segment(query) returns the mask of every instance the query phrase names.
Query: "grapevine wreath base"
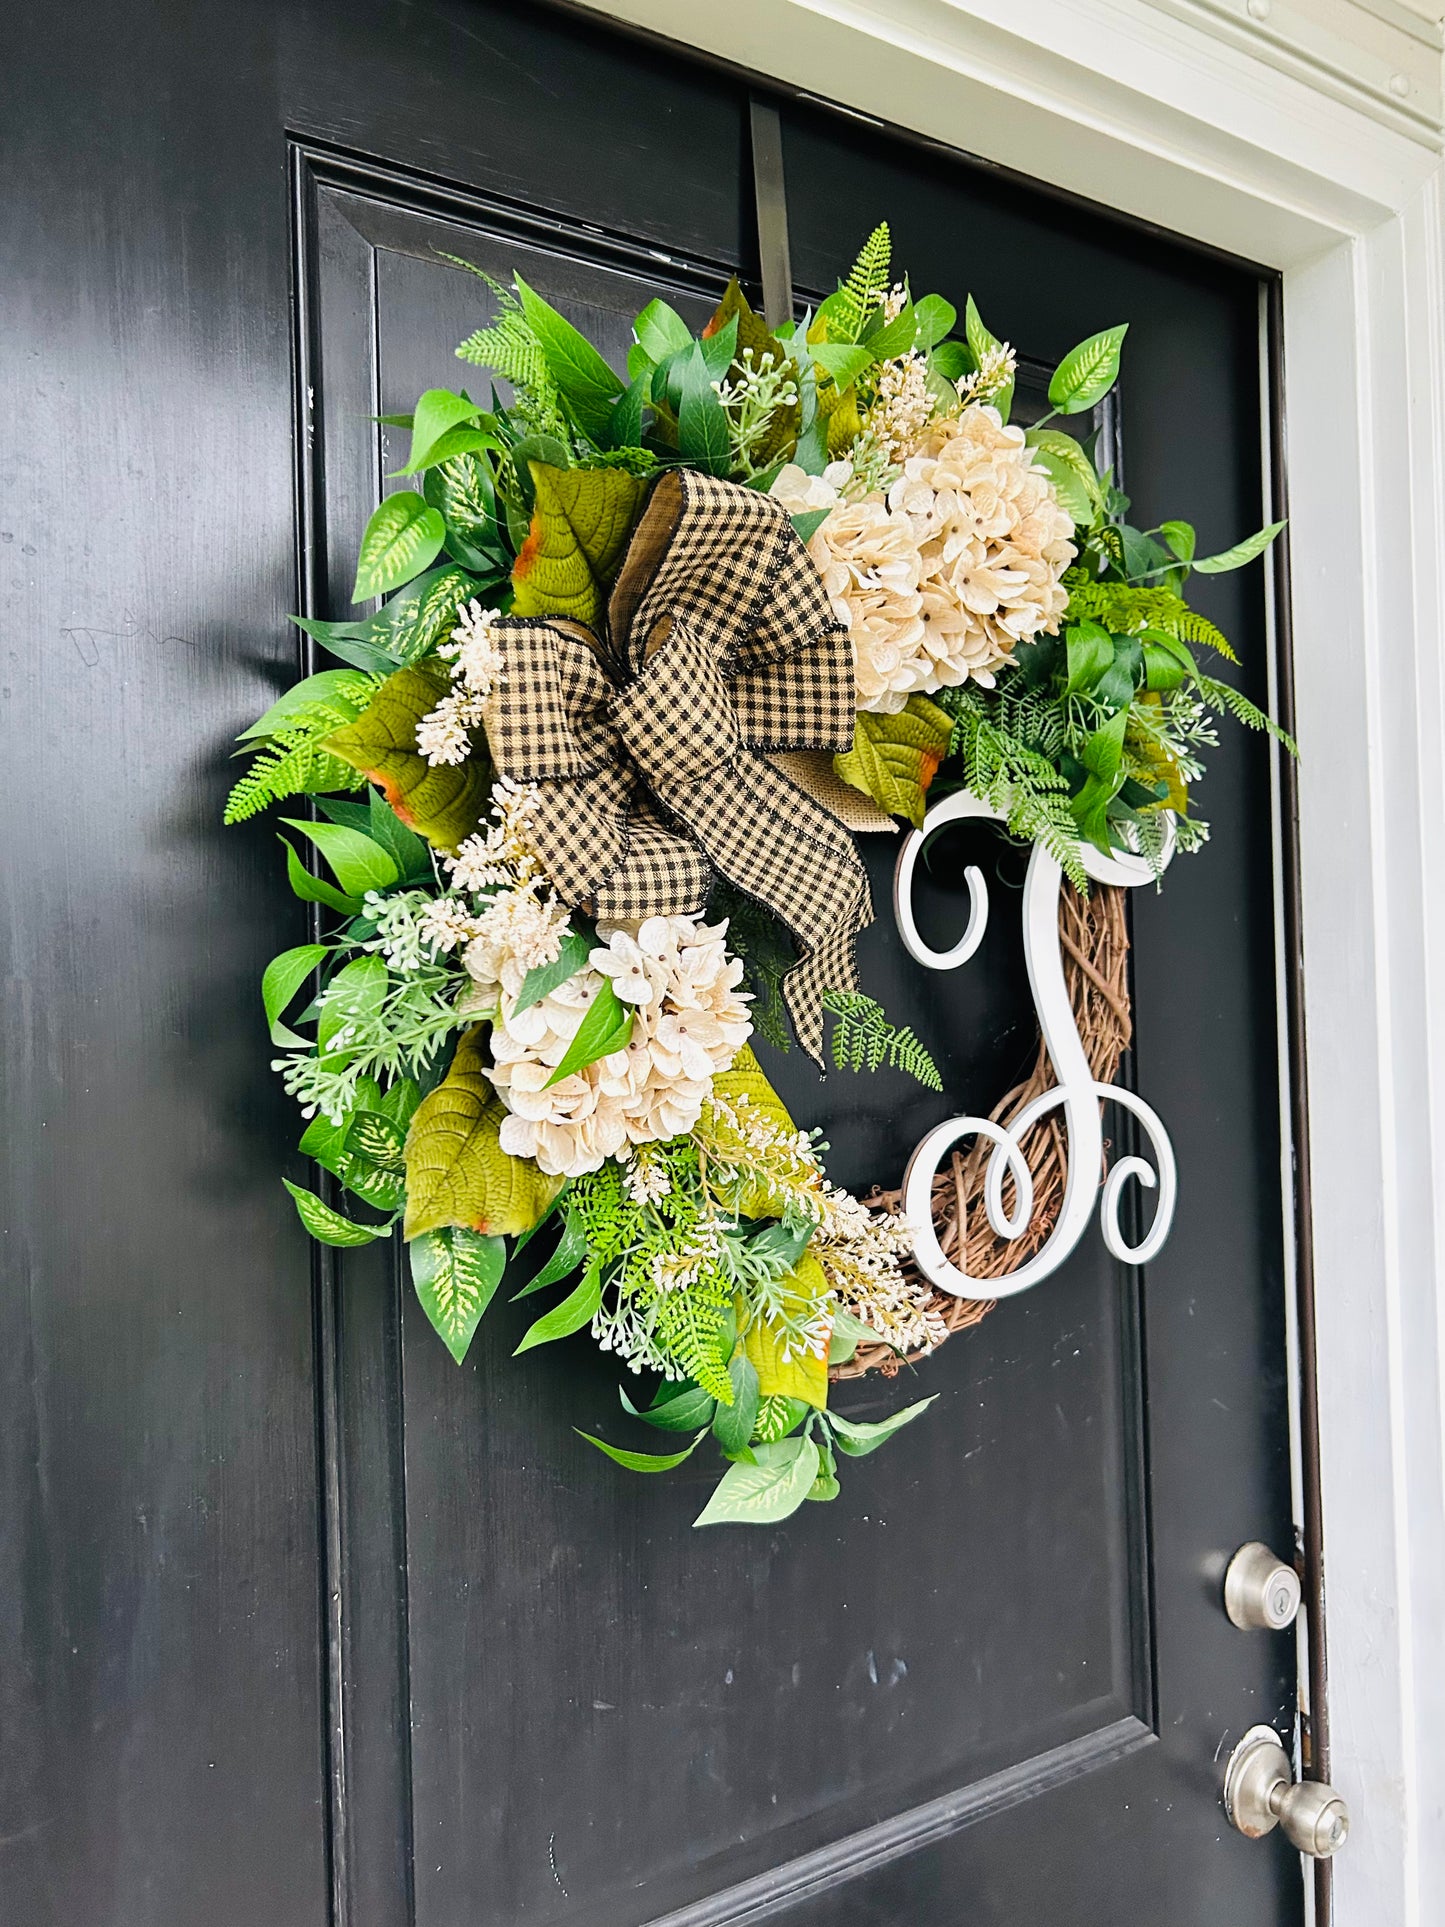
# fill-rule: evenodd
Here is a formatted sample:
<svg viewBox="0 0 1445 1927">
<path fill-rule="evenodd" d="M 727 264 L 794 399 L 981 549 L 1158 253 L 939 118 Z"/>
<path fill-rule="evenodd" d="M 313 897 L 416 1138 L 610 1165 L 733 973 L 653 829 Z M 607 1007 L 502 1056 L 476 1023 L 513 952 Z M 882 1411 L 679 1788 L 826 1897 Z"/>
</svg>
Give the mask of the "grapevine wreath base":
<svg viewBox="0 0 1445 1927">
<path fill-rule="evenodd" d="M 933 1222 L 944 1254 L 974 1278 L 1004 1278 L 1013 1272 L 1047 1243 L 1062 1204 L 1067 1168 L 1066 1135 L 1056 1110 L 1030 1131 L 1023 1145 L 1034 1187 L 1034 1211 L 1027 1231 L 1014 1242 L 996 1237 L 984 1212 L 984 1183 L 992 1145 L 981 1138 L 967 1151 L 956 1150 L 933 1181 Z M 1112 1083 L 1132 1034 L 1128 977 L 1128 934 L 1122 889 L 1096 884 L 1087 898 L 1070 887 L 1060 892 L 1059 932 L 1070 1002 L 1093 1077 L 1101 1083 Z M 1029 1078 L 1008 1091 L 989 1115 L 1005 1128 L 1057 1081 L 1041 1036 Z M 929 1354 L 921 1349 L 905 1357 L 885 1345 L 864 1343 L 850 1360 L 832 1367 L 833 1380 L 856 1378 L 875 1371 L 888 1378 Z M 962 1298 L 935 1288 L 930 1307 L 942 1318 L 948 1335 L 974 1327 L 995 1307 L 993 1300 Z M 878 1212 L 897 1213 L 902 1209 L 902 1190 L 875 1187 L 863 1201 Z M 1005 1205 L 1012 1209 L 1012 1182 L 1005 1179 Z M 905 1272 L 920 1277 L 910 1258 Z"/>
</svg>

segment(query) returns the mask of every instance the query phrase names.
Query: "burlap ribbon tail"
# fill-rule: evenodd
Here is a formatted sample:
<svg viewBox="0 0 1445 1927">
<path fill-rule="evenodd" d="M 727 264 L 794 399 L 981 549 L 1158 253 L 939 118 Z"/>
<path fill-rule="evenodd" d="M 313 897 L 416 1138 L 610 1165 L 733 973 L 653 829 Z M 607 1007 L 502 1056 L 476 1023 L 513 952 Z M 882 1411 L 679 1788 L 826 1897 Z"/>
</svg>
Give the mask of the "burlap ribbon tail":
<svg viewBox="0 0 1445 1927">
<path fill-rule="evenodd" d="M 702 912 L 717 874 L 767 907 L 794 933 L 800 959 L 783 984 L 800 1044 L 821 1064 L 824 989 L 856 987 L 855 938 L 872 916 L 867 876 L 848 829 L 768 760 L 769 751 L 847 750 L 854 730 L 853 668 L 846 630 L 834 617 L 820 578 L 780 505 L 765 495 L 692 471 L 674 470 L 656 482 L 611 594 L 607 637 L 567 619 L 507 617 L 496 626 L 505 665 L 486 720 L 497 772 L 539 790 L 532 839 L 563 901 L 615 923 Z"/>
</svg>

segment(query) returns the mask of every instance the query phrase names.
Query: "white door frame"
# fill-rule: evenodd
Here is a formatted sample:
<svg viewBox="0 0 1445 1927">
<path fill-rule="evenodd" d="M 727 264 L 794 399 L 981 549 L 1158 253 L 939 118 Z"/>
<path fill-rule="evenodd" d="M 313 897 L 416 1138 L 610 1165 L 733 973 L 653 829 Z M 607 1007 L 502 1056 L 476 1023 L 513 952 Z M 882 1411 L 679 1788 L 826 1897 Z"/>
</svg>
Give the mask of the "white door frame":
<svg viewBox="0 0 1445 1927">
<path fill-rule="evenodd" d="M 1355 1833 L 1335 1868 L 1338 1927 L 1427 1927 L 1445 1896 L 1445 1421 L 1441 1317 L 1445 1213 L 1445 178 L 1429 96 L 1439 83 L 1297 55 L 1221 0 L 717 0 L 713 0 L 587 0 L 594 10 L 1282 271 L 1301 821 L 1301 868 L 1333 1777 L 1354 1812 Z"/>
</svg>

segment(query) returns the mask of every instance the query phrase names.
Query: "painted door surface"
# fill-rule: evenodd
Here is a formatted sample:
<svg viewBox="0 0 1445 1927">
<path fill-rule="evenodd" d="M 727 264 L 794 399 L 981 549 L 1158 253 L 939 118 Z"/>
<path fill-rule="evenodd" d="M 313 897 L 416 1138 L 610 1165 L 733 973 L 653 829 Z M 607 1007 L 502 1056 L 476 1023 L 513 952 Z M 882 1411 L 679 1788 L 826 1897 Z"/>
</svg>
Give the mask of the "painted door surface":
<svg viewBox="0 0 1445 1927">
<path fill-rule="evenodd" d="M 1284 1927 L 1302 1917 L 1299 1865 L 1284 1842 L 1233 1835 L 1218 1802 L 1221 1757 L 1249 1724 L 1292 1722 L 1292 1643 L 1233 1630 L 1218 1603 L 1223 1560 L 1243 1540 L 1290 1541 L 1268 761 L 1235 731 L 1210 758 L 1211 845 L 1132 903 L 1137 1046 L 1128 1074 L 1167 1120 L 1182 1169 L 1173 1237 L 1143 1275 L 1114 1264 L 1092 1229 L 1070 1263 L 900 1381 L 843 1387 L 841 1410 L 870 1418 L 927 1391 L 943 1396 L 904 1442 L 853 1467 L 840 1500 L 767 1531 L 690 1532 L 709 1473 L 636 1480 L 602 1461 L 570 1428 L 620 1435 L 615 1374 L 583 1340 L 511 1360 L 529 1308 L 497 1300 L 460 1371 L 425 1325 L 394 1252 L 316 1256 L 278 1183 L 297 1129 L 270 1077 L 255 978 L 266 958 L 303 935 L 266 828 L 220 832 L 230 741 L 300 667 L 286 611 L 344 614 L 356 539 L 399 452 L 372 420 L 457 377 L 452 346 L 486 319 L 489 296 L 443 254 L 529 279 L 620 361 L 631 315 L 655 293 L 697 318 L 756 257 L 745 85 L 542 7 L 444 0 L 71 7 L 64 20 L 23 0 L 9 35 L 5 458 L 8 1204 L 0 1398 L 0 1919 L 21 1926 L 461 1926 L 956 1923 L 977 1927 Z M 880 217 L 917 286 L 966 296 L 1039 367 L 1105 324 L 1132 321 L 1114 437 L 1143 524 L 1183 511 L 1216 548 L 1261 523 L 1258 280 L 824 109 L 782 106 L 794 272 L 802 295 L 824 292 Z M 823 1126 L 842 1183 L 895 1182 L 915 1140 L 954 1112 L 987 1110 L 1033 1051 L 1010 851 L 979 829 L 942 846 L 921 914 L 938 941 L 963 922 L 965 858 L 995 876 L 995 921 L 979 958 L 949 978 L 918 971 L 885 915 L 863 940 L 864 981 L 933 1048 L 947 1088 L 817 1075 L 797 1057 L 768 1064 L 800 1122 Z M 1201 599 L 1242 649 L 1241 686 L 1263 700 L 1268 652 L 1259 572 L 1218 579 Z M 875 898 L 886 906 L 892 852 L 873 839 Z"/>
</svg>

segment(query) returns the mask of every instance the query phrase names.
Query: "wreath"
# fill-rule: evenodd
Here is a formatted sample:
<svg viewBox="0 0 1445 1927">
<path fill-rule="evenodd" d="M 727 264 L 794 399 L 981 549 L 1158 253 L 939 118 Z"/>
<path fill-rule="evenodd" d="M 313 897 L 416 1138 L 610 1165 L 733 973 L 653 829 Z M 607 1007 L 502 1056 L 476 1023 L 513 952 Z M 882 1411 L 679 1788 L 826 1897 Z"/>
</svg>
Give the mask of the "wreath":
<svg viewBox="0 0 1445 1927">
<path fill-rule="evenodd" d="M 457 351 L 507 385 L 510 401 L 430 389 L 409 418 L 410 458 L 362 537 L 353 600 L 380 605 L 357 621 L 294 620 L 338 662 L 291 687 L 239 740 L 253 760 L 228 800 L 228 823 L 305 796 L 283 839 L 292 890 L 315 910 L 314 939 L 273 959 L 261 990 L 278 1072 L 308 1121 L 299 1149 L 328 1175 L 326 1194 L 286 1181 L 305 1229 L 325 1244 L 361 1247 L 401 1229 L 419 1302 L 459 1364 L 509 1265 L 543 1229 L 552 1248 L 518 1293 L 542 1304 L 518 1352 L 587 1331 L 650 1389 L 620 1396 L 625 1419 L 673 1435 L 677 1450 L 646 1452 L 582 1434 L 623 1468 L 662 1473 L 712 1438 L 727 1466 L 697 1524 L 775 1520 L 838 1493 L 837 1457 L 867 1455 L 927 1408 L 928 1397 L 869 1424 L 833 1409 L 829 1381 L 930 1351 L 981 1310 L 935 1291 L 915 1268 L 897 1192 L 862 1200 L 828 1181 L 818 1136 L 789 1116 L 749 1047 L 752 1032 L 855 1074 L 891 1065 L 942 1088 L 924 1041 L 893 1024 L 858 981 L 854 940 L 873 914 L 856 835 L 922 823 L 927 798 L 966 787 L 1063 867 L 1065 936 L 1100 1075 L 1110 1077 L 1129 1035 L 1122 912 L 1106 888 L 1089 895 L 1080 843 L 1161 862 L 1206 838 L 1191 799 L 1219 713 L 1280 732 L 1198 656 L 1230 645 L 1183 597 L 1188 575 L 1238 568 L 1263 552 L 1279 525 L 1202 560 L 1186 522 L 1138 530 L 1084 426 L 1118 376 L 1123 325 L 1084 340 L 1055 369 L 1042 421 L 1011 425 L 1017 358 L 978 317 L 893 279 L 887 226 L 877 227 L 840 288 L 803 319 L 770 329 L 733 282 L 699 336 L 661 299 L 637 315 L 625 377 L 521 278 L 489 286 L 493 318 Z M 1034 1231 L 1007 1244 L 978 1218 L 982 1146 L 936 1179 L 934 1215 L 945 1248 L 968 1247 L 971 1275 L 997 1276 L 1026 1257 Z M 1047 1126 L 1029 1152 L 1041 1225 L 1062 1187 L 1065 1145 Z"/>
</svg>

